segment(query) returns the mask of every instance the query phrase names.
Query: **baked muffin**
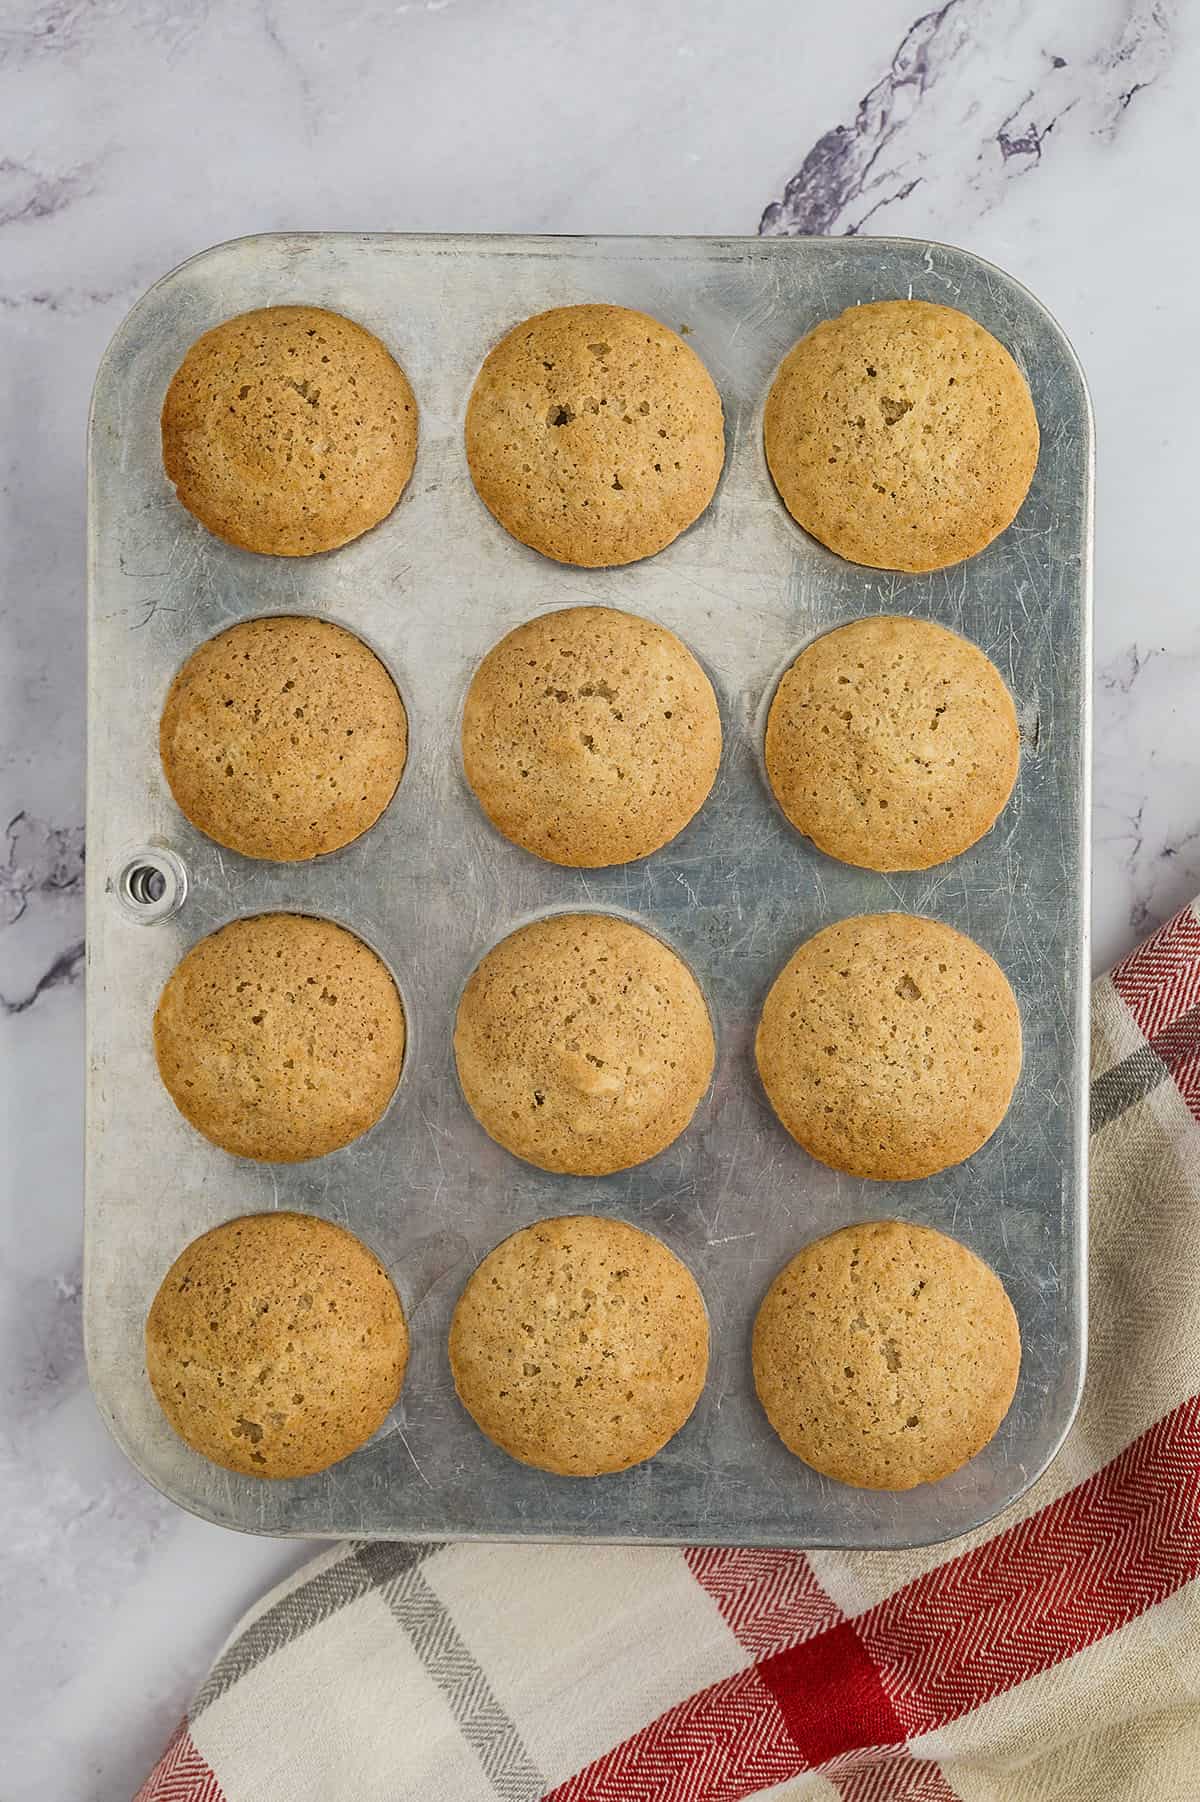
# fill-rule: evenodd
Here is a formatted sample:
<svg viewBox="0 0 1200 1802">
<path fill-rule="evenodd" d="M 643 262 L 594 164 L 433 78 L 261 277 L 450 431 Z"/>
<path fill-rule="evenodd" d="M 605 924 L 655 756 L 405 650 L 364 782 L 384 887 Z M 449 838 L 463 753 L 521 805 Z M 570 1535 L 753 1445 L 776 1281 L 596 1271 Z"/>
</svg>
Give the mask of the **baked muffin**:
<svg viewBox="0 0 1200 1802">
<path fill-rule="evenodd" d="M 612 865 L 644 857 L 674 838 L 703 805 L 715 778 L 721 755 L 721 724 L 713 687 L 693 655 L 671 631 L 636 616 L 603 607 L 578 607 L 539 616 L 506 635 L 483 660 L 469 688 L 463 717 L 462 744 L 466 777 L 489 819 L 506 838 L 550 862 L 582 868 Z"/>
<path fill-rule="evenodd" d="M 394 1286 L 373 1254 L 344 1228 L 310 1215 L 275 1211 L 227 1221 L 193 1241 L 171 1265 L 150 1308 L 145 1335 L 147 1369 L 152 1388 L 171 1426 L 194 1450 L 232 1471 L 268 1479 L 312 1475 L 348 1455 L 376 1432 L 399 1395 L 408 1356 L 407 1326 Z"/>
<path fill-rule="evenodd" d="M 646 314 L 613 305 L 588 304 L 552 309 L 516 325 L 489 353 L 474 384 L 466 415 L 466 452 L 472 478 L 484 504 L 512 536 L 558 562 L 589 567 L 625 564 L 653 555 L 668 545 L 705 510 L 714 494 L 725 456 L 721 399 L 703 363 L 681 337 Z"/>
<path fill-rule="evenodd" d="M 468 981 L 458 1008 L 454 1044 L 459 1077 L 467 1103 L 490 1136 L 515 1155 L 549 1172 L 579 1175 L 606 1174 L 641 1163 L 668 1147 L 688 1125 L 711 1079 L 715 1047 L 708 1011 L 694 976 L 657 937 L 608 914 L 554 914 L 516 930 L 483 958 Z"/>
<path fill-rule="evenodd" d="M 769 1421 L 791 1452 L 827 1477 L 860 1487 L 901 1491 L 940 1479 L 962 1466 L 993 1438 L 1012 1402 L 1021 1362 L 1020 1334 L 1013 1307 L 998 1276 L 964 1245 L 932 1229 L 886 1220 L 843 1228 L 799 1251 L 771 1285 L 755 1321 L 752 1349 L 755 1386 Z"/>
<path fill-rule="evenodd" d="M 164 986 L 154 1018 L 155 1052 L 163 1082 L 179 1110 L 208 1140 L 237 1156 L 293 1163 L 324 1155 L 357 1139 L 383 1115 L 399 1078 L 405 1045 L 405 1018 L 395 983 L 379 956 L 348 930 L 323 919 L 288 912 L 237 919 L 195 944 Z"/>
<path fill-rule="evenodd" d="M 290 861 L 314 858 L 352 842 L 376 822 L 395 794 L 407 755 L 407 718 L 399 694 L 384 665 L 362 641 L 339 626 L 315 617 L 282 616 L 247 620 L 224 631 L 195 650 L 172 682 L 160 722 L 160 752 L 164 773 L 176 803 L 193 825 L 223 846 L 254 858 Z"/>
<path fill-rule="evenodd" d="M 692 1412 L 704 1385 L 708 1354 L 708 1322 L 701 1294 L 690 1272 L 661 1241 L 616 1219 L 576 1216 L 542 1221 L 514 1234 L 491 1252 L 471 1276 L 455 1309 L 449 1339 L 450 1364 L 459 1398 L 485 1435 L 520 1462 L 562 1475 L 593 1476 L 625 1469 L 655 1455 L 680 1430 Z"/>
<path fill-rule="evenodd" d="M 807 646 L 781 680 L 770 710 L 765 737 L 766 768 L 775 797 L 791 823 L 827 854 L 848 863 L 880 871 L 921 870 L 962 853 L 990 830 L 1013 790 L 1018 768 L 1019 734 L 1014 702 L 998 671 L 979 649 L 952 631 L 927 621 L 887 615 L 858 620 L 828 633 Z"/>
<path fill-rule="evenodd" d="M 1025 499 L 1039 456 L 1039 429 L 1027 382 L 1007 349 L 972 318 L 954 309 L 918 300 L 889 300 L 857 306 L 817 326 L 794 346 L 781 365 L 765 404 L 764 443 L 770 471 L 787 509 L 800 525 L 841 557 L 869 567 L 907 571 L 935 570 L 977 554 L 1011 523 Z"/>
<path fill-rule="evenodd" d="M 403 370 L 379 340 L 352 320 L 318 307 L 289 305 L 257 309 L 237 316 L 208 331 L 192 345 L 166 391 L 161 422 L 164 468 L 183 506 L 218 537 L 247 550 L 284 556 L 306 556 L 340 547 L 379 523 L 396 505 L 415 467 L 418 408 Z"/>
<path fill-rule="evenodd" d="M 997 1129 L 1008 1108 L 1021 1064 L 1020 1017 L 1011 988 L 996 962 L 970 938 L 937 921 L 898 913 L 858 916 L 827 927 L 802 944 L 777 977 L 764 1005 L 755 1040 L 758 1069 L 768 1097 L 784 1126 L 813 1157 L 838 1170 L 879 1180 L 913 1180 L 971 1157 Z"/>
</svg>

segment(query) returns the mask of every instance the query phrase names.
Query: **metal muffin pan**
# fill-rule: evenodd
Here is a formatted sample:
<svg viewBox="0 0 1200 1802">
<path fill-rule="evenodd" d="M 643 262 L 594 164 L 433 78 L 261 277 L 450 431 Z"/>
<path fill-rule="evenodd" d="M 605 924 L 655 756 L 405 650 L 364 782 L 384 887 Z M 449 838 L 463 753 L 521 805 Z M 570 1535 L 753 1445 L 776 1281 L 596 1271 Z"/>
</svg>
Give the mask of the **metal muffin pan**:
<svg viewBox="0 0 1200 1802">
<path fill-rule="evenodd" d="M 941 1541 L 985 1521 L 1022 1492 L 1054 1455 L 1077 1406 L 1084 1364 L 1092 423 L 1085 385 L 1070 346 L 1041 305 L 1008 276 L 960 250 L 907 240 L 574 239 L 287 235 L 245 239 L 201 254 L 155 286 L 121 326 L 98 375 L 90 435 L 88 1054 L 86 1334 L 96 1400 L 117 1438 L 148 1479 L 185 1507 L 223 1525 L 276 1534 L 897 1547 Z M 1016 522 L 977 558 L 930 576 L 880 574 L 838 560 L 793 524 L 774 491 L 761 447 L 761 408 L 779 358 L 810 327 L 856 301 L 912 295 L 962 307 L 1008 344 L 1030 380 L 1042 430 L 1041 463 Z M 995 1441 L 952 1478 L 897 1495 L 826 1481 L 785 1452 L 755 1401 L 748 1355 L 752 1319 L 771 1278 L 802 1243 L 844 1224 L 888 1214 L 951 1231 L 998 1269 L 1019 1314 L 1025 1352 L 1016 1401 Z M 822 1169 L 791 1141 L 765 1101 L 753 1064 L 753 1028 L 771 980 L 799 942 L 833 919 L 890 908 L 928 914 L 966 931 L 999 960 L 1023 1011 L 1026 1061 L 1008 1119 L 968 1163 L 912 1184 L 875 1184 Z M 412 1355 L 401 1400 L 373 1442 L 320 1476 L 276 1483 L 232 1475 L 190 1452 L 165 1424 L 144 1374 L 142 1322 L 165 1269 L 191 1237 L 239 1213 L 282 1206 L 342 1221 L 375 1249 L 396 1280 L 412 1330 Z M 728 458 L 713 506 L 676 544 L 646 562 L 605 572 L 562 568 L 510 540 L 473 493 L 461 444 L 464 407 L 481 358 L 507 327 L 541 308 L 592 299 L 640 307 L 688 334 L 723 394 Z M 650 1164 L 606 1179 L 557 1178 L 522 1164 L 488 1140 L 460 1097 L 450 1041 L 456 999 L 480 955 L 521 921 L 561 908 L 612 910 L 646 925 L 683 954 L 708 995 L 719 1045 L 715 1079 L 688 1132 Z M 477 662 L 502 634 L 537 612 L 587 601 L 639 612 L 675 630 L 708 668 L 722 709 L 725 755 L 709 802 L 673 844 L 634 865 L 581 873 L 544 865 L 495 834 L 465 785 L 457 737 L 463 696 Z M 697 1275 L 713 1321 L 706 1391 L 686 1428 L 654 1460 L 619 1475 L 576 1481 L 522 1468 L 485 1440 L 455 1400 L 445 1340 L 453 1304 L 476 1261 L 515 1228 L 549 1214 L 608 1211 L 663 1236 Z M 779 675 L 806 641 L 836 624 L 875 612 L 906 612 L 954 626 L 989 653 L 1014 691 L 1025 742 L 1016 793 L 991 835 L 961 858 L 924 873 L 881 877 L 828 860 L 790 829 L 766 787 L 761 750 L 765 711 Z M 185 513 L 162 474 L 157 420 L 167 381 L 196 335 L 243 309 L 281 301 L 321 303 L 369 326 L 404 363 L 421 408 L 415 476 L 394 515 L 351 546 L 306 560 L 255 556 L 222 544 Z M 154 1068 L 150 1022 L 160 987 L 189 945 L 231 917 L 278 908 L 340 920 L 381 952 L 401 983 L 410 1032 L 403 1076 L 384 1119 L 351 1147 L 306 1165 L 274 1166 L 235 1159 L 210 1145 L 177 1114 Z M 189 826 L 172 803 L 157 758 L 157 718 L 173 674 L 196 645 L 236 620 L 279 611 L 324 614 L 361 635 L 393 669 L 410 716 L 410 760 L 393 804 L 354 845 L 308 865 L 264 865 L 221 850 Z"/>
</svg>

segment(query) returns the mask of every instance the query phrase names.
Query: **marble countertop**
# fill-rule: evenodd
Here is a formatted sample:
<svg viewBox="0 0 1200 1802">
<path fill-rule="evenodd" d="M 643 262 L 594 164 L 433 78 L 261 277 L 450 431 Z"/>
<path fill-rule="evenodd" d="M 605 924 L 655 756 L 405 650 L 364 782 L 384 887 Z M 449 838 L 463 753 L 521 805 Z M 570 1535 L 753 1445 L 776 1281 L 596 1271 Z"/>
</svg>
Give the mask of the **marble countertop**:
<svg viewBox="0 0 1200 1802">
<path fill-rule="evenodd" d="M 310 1548 L 231 1535 L 184 1515 L 146 1486 L 109 1440 L 89 1400 L 80 1331 L 83 1040 L 84 430 L 90 385 L 103 347 L 128 307 L 156 277 L 196 249 L 252 230 L 302 228 L 604 232 L 885 232 L 954 241 L 1005 267 L 1032 287 L 1063 322 L 1088 371 L 1098 422 L 1094 950 L 1099 969 L 1200 888 L 1200 621 L 1187 572 L 1200 453 L 1200 364 L 1195 356 L 1194 111 L 1200 80 L 1200 14 L 1168 0 L 954 0 L 914 21 L 910 0 L 862 0 L 852 11 L 763 0 L 622 0 L 586 10 L 542 0 L 250 0 L 10 0 L 0 16 L 0 1103 L 0 1324 L 0 1560 L 6 1617 L 0 1661 L 0 1788 L 9 1802 L 130 1797 L 236 1615 Z"/>
</svg>

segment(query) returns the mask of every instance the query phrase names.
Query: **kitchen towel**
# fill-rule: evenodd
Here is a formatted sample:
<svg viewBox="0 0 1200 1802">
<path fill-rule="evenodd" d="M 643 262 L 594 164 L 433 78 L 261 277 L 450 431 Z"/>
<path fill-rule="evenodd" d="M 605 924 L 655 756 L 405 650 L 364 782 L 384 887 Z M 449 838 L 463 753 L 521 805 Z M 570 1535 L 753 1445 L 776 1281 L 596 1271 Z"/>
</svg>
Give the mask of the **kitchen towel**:
<svg viewBox="0 0 1200 1802">
<path fill-rule="evenodd" d="M 975 1535 L 920 1552 L 847 1554 L 693 1548 L 678 1550 L 380 1543 L 339 1545 L 268 1596 L 236 1629 L 136 1802 L 603 1802 L 733 1802 L 740 1797 L 858 1802 L 1197 1802 L 1200 1780 L 1200 901 L 1164 926 L 1095 987 L 1092 1007 L 1090 1368 L 1083 1406 L 1059 1458 L 1021 1501 Z"/>
</svg>

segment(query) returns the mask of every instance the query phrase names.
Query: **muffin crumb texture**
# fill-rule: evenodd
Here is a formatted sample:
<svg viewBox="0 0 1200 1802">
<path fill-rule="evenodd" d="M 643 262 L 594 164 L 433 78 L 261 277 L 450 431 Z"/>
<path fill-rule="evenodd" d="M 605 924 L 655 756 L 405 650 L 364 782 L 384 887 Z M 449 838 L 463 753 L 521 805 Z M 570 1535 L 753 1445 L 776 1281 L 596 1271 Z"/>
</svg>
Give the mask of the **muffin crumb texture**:
<svg viewBox="0 0 1200 1802">
<path fill-rule="evenodd" d="M 405 373 L 378 338 L 350 319 L 317 307 L 283 305 L 248 311 L 212 328 L 192 345 L 168 387 L 161 418 L 163 465 L 182 505 L 215 535 L 246 550 L 284 556 L 305 556 L 338 548 L 379 523 L 394 509 L 413 471 L 417 440 L 417 406 Z"/>
<path fill-rule="evenodd" d="M 761 1305 L 754 1328 L 752 1353 L 756 1390 L 771 1424 L 790 1451 L 822 1474 L 859 1487 L 900 1491 L 947 1476 L 977 1454 L 995 1435 L 1013 1400 L 1020 1364 L 1020 1336 L 1015 1313 L 998 1275 L 962 1244 L 932 1229 L 889 1220 L 844 1228 L 805 1247 L 776 1278 Z"/>
<path fill-rule="evenodd" d="M 870 567 L 916 572 L 947 566 L 978 553 L 1012 522 L 1026 497 L 1039 458 L 1039 427 L 1027 383 L 1007 349 L 973 319 L 958 310 L 918 300 L 888 300 L 857 306 L 819 325 L 796 344 L 782 362 L 768 396 L 764 417 L 764 446 L 772 477 L 788 510 L 800 525 L 842 558 Z"/>
<path fill-rule="evenodd" d="M 399 1395 L 408 1355 L 408 1330 L 394 1285 L 371 1252 L 347 1230 L 314 1216 L 279 1211 L 231 1220 L 193 1240 L 168 1271 L 149 1310 L 145 1338 L 148 1376 L 171 1427 L 196 1451 L 229 1470 L 266 1479 L 311 1475 L 346 1456 L 375 1433 Z"/>
<path fill-rule="evenodd" d="M 251 857 L 287 861 L 309 859 L 338 849 L 364 833 L 386 809 L 399 783 L 407 753 L 407 716 L 394 682 L 376 655 L 353 634 L 327 621 L 310 617 L 282 616 L 243 621 L 210 640 L 191 655 L 171 685 L 160 723 L 160 749 L 164 772 L 177 804 L 192 824 L 225 847 Z"/>
<path fill-rule="evenodd" d="M 655 1455 L 686 1423 L 703 1389 L 708 1359 L 708 1324 L 701 1293 L 686 1266 L 657 1238 L 617 1220 L 587 1215 L 542 1221 L 513 1235 L 493 1250 L 473 1273 L 455 1309 L 450 1334 L 450 1361 L 459 1397 L 482 1431 L 513 1458 L 563 1476 L 592 1476 L 619 1471 Z"/>
<path fill-rule="evenodd" d="M 772 789 L 787 818 L 822 851 L 845 862 L 880 871 L 920 870 L 958 855 L 989 831 L 1011 794 L 1018 770 L 1019 734 L 1014 702 L 997 670 L 979 648 L 939 625 L 899 615 L 862 619 L 825 634 L 806 647 L 781 680 L 769 712 L 764 754 Z"/>
<path fill-rule="evenodd" d="M 695 979 L 676 954 L 647 932 L 611 915 L 551 915 L 516 931 L 485 956 L 470 978 L 459 1005 L 454 1040 L 459 1075 L 466 1100 L 486 1131 L 509 1151 L 546 1171 L 598 1176 L 639 1164 L 669 1146 L 687 1126 L 711 1079 L 715 1043 L 706 1005 Z"/>
<path fill-rule="evenodd" d="M 295 914 L 269 914 L 236 920 L 198 942 L 179 964 L 163 989 L 154 1020 L 155 1051 L 162 1080 L 180 1112 L 209 1140 L 237 1156 L 292 1163 L 323 1155 L 355 1140 L 381 1116 L 399 1079 L 405 1044 L 405 1020 L 397 988 L 381 959 L 355 935 L 326 920 Z"/>
<path fill-rule="evenodd" d="M 624 564 L 658 553 L 699 517 L 713 497 L 724 460 L 723 413 L 719 394 L 700 358 L 677 334 L 642 312 L 604 304 L 587 304 L 549 310 L 515 326 L 487 355 L 471 393 L 466 420 L 466 451 L 472 478 L 484 504 L 513 537 L 558 562 L 589 567 Z"/>
<path fill-rule="evenodd" d="M 802 944 L 776 979 L 764 1005 L 756 1038 L 757 1065 L 769 1099 L 786 1129 L 814 1157 L 833 1168 L 876 1180 L 913 1180 L 972 1156 L 991 1136 L 1007 1111 L 1021 1064 L 1020 1018 L 1011 987 L 995 961 L 973 941 L 938 921 L 896 913 L 860 916 L 833 924 Z"/>
<path fill-rule="evenodd" d="M 711 684 L 694 656 L 672 632 L 643 619 L 605 607 L 579 607 L 537 617 L 505 636 L 483 660 L 468 691 L 462 733 L 465 772 L 484 811 L 504 836 L 551 863 L 597 868 L 644 857 L 674 838 L 703 805 L 715 778 L 721 754 L 721 721 Z"/>
</svg>

